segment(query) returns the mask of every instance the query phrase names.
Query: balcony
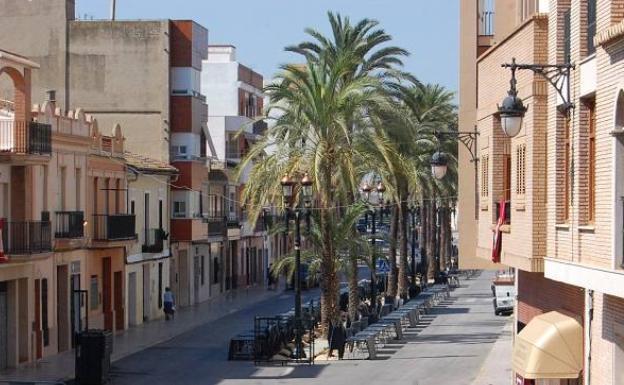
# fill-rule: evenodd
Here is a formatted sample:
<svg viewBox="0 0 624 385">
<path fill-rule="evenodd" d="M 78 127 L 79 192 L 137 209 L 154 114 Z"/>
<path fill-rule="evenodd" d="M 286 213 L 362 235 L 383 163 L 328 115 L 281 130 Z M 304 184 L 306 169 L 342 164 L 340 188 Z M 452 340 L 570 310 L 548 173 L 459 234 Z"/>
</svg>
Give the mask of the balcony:
<svg viewBox="0 0 624 385">
<path fill-rule="evenodd" d="M 494 36 L 494 11 L 489 10 L 485 10 L 480 12 L 479 17 L 479 27 L 478 36 Z"/>
<path fill-rule="evenodd" d="M 5 254 L 30 254 L 50 252 L 52 250 L 51 233 L 51 223 L 48 221 L 31 221 L 9 222 L 5 221 L 2 233 L 2 238 Z"/>
<path fill-rule="evenodd" d="M 128 240 L 136 238 L 135 227 L 135 214 L 116 214 L 112 215 L 100 214 L 95 214 L 93 217 L 93 240 L 102 241 L 107 241 Z"/>
<path fill-rule="evenodd" d="M 505 219 L 504 224 L 511 224 L 511 202 L 509 201 L 505 201 L 504 204 L 505 205 L 504 209 L 505 215 Z M 498 222 L 500 210 L 500 207 L 501 203 L 497 201 L 496 206 L 495 214 L 496 216 L 496 222 Z"/>
<path fill-rule="evenodd" d="M 35 122 L 31 122 L 11 120 L 0 120 L 0 153 L 18 154 L 51 155 L 51 125 Z"/>
<path fill-rule="evenodd" d="M 144 238 L 142 248 L 142 253 L 159 253 L 163 251 L 164 247 L 164 241 L 166 238 L 166 234 L 164 230 L 159 228 L 154 228 L 150 229 L 145 229 L 144 234 Z"/>
<path fill-rule="evenodd" d="M 81 211 L 56 211 L 56 221 L 55 238 L 69 239 L 74 238 L 82 238 L 84 235 L 84 213 Z"/>
<path fill-rule="evenodd" d="M 235 227 L 240 227 L 240 219 L 237 213 L 235 212 L 229 212 L 227 216 L 227 226 L 228 228 Z"/>
<path fill-rule="evenodd" d="M 246 151 L 241 150 L 241 149 L 238 143 L 229 143 L 229 141 L 226 145 L 226 159 L 232 160 L 236 160 L 241 159 L 246 155 Z"/>
<path fill-rule="evenodd" d="M 208 229 L 208 236 L 213 237 L 224 236 L 226 233 L 226 222 L 224 214 L 217 213 L 213 214 L 212 213 L 205 217 L 203 222 L 207 223 Z"/>
</svg>

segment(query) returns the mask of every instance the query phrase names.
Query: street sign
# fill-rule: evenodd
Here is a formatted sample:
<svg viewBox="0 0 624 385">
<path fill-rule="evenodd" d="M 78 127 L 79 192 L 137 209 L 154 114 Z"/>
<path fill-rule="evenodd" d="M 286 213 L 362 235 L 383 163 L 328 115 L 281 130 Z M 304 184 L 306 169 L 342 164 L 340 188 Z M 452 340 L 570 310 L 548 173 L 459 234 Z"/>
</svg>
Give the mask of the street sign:
<svg viewBox="0 0 624 385">
<path fill-rule="evenodd" d="M 389 273 L 390 269 L 389 268 L 388 262 L 384 259 L 377 259 L 376 268 L 377 273 L 385 273 L 383 274 Z"/>
</svg>

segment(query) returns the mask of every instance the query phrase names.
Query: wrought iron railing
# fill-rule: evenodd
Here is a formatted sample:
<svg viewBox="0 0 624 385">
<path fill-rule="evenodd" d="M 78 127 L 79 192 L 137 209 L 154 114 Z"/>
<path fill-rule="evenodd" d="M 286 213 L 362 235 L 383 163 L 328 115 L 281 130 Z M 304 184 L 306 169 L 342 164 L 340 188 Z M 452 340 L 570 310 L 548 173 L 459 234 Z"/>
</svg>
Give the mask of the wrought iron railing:
<svg viewBox="0 0 624 385">
<path fill-rule="evenodd" d="M 111 215 L 103 214 L 93 214 L 93 231 L 92 238 L 95 240 L 119 240 L 134 239 L 136 238 L 135 227 L 135 214 L 115 214 Z"/>
<path fill-rule="evenodd" d="M 80 238 L 84 236 L 84 213 L 81 211 L 56 211 L 56 221 L 55 238 Z"/>
<path fill-rule="evenodd" d="M 494 11 L 482 11 L 479 16 L 479 36 L 494 36 Z"/>
<path fill-rule="evenodd" d="M 164 248 L 165 232 L 163 229 L 157 228 L 153 228 L 149 229 L 144 229 L 144 236 L 142 248 L 142 252 L 147 253 L 157 253 L 162 252 Z"/>
<path fill-rule="evenodd" d="M 51 233 L 51 223 L 48 221 L 4 221 L 4 224 L 2 233 L 4 252 L 8 254 L 28 254 L 48 252 L 52 250 Z"/>
<path fill-rule="evenodd" d="M 0 120 L 0 153 L 36 154 L 45 155 L 51 154 L 51 125 L 37 122 L 31 122 L 15 120 Z"/>
</svg>

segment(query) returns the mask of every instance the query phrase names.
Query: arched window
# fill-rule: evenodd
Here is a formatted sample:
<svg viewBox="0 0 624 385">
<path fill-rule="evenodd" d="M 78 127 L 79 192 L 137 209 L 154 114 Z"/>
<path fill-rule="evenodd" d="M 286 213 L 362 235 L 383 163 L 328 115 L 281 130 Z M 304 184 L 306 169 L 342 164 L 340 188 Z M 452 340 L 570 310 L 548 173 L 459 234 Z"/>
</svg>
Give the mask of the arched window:
<svg viewBox="0 0 624 385">
<path fill-rule="evenodd" d="M 614 227 L 613 231 L 615 266 L 618 267 L 623 267 L 624 257 L 624 168 L 624 90 L 620 90 L 617 97 L 614 122 L 615 128 L 614 133 L 615 138 L 614 176 L 615 186 L 614 207 L 616 208 L 613 219 Z"/>
</svg>

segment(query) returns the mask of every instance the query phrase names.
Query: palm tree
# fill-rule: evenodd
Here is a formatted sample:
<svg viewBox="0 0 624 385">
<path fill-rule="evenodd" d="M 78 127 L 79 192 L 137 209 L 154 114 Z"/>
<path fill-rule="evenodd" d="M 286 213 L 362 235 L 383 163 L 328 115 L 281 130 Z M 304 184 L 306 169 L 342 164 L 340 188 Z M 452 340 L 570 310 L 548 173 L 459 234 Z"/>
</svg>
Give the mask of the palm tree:
<svg viewBox="0 0 624 385">
<path fill-rule="evenodd" d="M 378 79 L 371 77 L 360 77 L 348 83 L 343 81 L 344 73 L 349 71 L 352 65 L 351 58 L 331 62 L 331 66 L 322 58 L 317 61 L 309 61 L 304 65 L 286 65 L 281 67 L 282 71 L 266 90 L 271 99 L 271 106 L 267 112 L 268 116 L 273 116 L 274 124 L 268 130 L 266 138 L 253 147 L 240 166 L 241 171 L 251 160 L 270 152 L 262 160 L 252 165 L 248 181 L 243 192 L 243 202 L 248 206 L 251 218 L 257 217 L 262 206 L 268 202 L 278 202 L 280 194 L 279 176 L 307 171 L 314 182 L 319 213 L 318 220 L 323 241 L 320 248 L 321 252 L 322 320 L 324 325 L 338 313 L 338 303 L 337 252 L 332 232 L 332 225 L 337 219 L 338 213 L 335 208 L 339 202 L 340 187 L 344 186 L 344 175 L 351 175 L 353 134 L 350 122 L 345 119 L 346 111 L 356 120 L 362 119 L 361 114 L 386 102 L 386 98 L 378 92 L 380 85 Z M 278 111 L 274 116 L 271 111 Z"/>
</svg>

